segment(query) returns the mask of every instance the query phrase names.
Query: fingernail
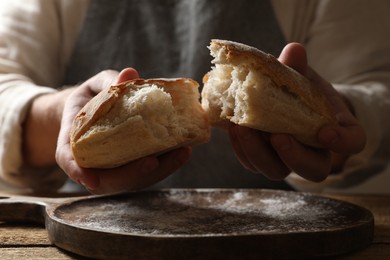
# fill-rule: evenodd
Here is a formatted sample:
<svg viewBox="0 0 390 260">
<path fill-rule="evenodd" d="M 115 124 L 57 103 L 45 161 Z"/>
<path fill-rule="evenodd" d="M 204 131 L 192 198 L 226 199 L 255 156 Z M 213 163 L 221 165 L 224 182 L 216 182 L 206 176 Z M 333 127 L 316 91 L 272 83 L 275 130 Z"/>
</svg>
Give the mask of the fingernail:
<svg viewBox="0 0 390 260">
<path fill-rule="evenodd" d="M 329 145 L 334 143 L 335 142 L 339 139 L 339 136 L 337 132 L 333 129 L 325 129 L 327 130 L 320 131 L 319 136 L 320 141 L 324 143 Z"/>
<path fill-rule="evenodd" d="M 288 136 L 282 135 L 276 135 L 272 137 L 272 143 L 275 149 L 281 151 L 285 151 L 291 148 L 292 144 L 290 139 Z"/>
<path fill-rule="evenodd" d="M 93 187 L 85 182 L 86 181 L 80 180 L 78 182 L 89 191 L 92 191 L 96 189 L 96 187 Z"/>
</svg>

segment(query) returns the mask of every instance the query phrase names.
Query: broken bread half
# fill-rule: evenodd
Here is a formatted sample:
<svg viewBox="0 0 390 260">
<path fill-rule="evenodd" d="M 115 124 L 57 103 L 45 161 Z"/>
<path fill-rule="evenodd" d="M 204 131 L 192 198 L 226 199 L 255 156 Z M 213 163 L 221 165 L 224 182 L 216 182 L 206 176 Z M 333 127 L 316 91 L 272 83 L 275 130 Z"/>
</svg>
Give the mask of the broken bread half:
<svg viewBox="0 0 390 260">
<path fill-rule="evenodd" d="M 74 157 L 79 166 L 86 168 L 110 168 L 119 166 L 148 155 L 157 154 L 183 146 L 207 142 L 210 137 L 210 126 L 207 115 L 201 106 L 200 101 L 199 84 L 194 80 L 183 78 L 175 79 L 135 79 L 105 89 L 87 103 L 77 115 L 74 120 L 70 135 L 71 146 Z"/>
<path fill-rule="evenodd" d="M 290 134 L 304 144 L 315 147 L 321 147 L 317 140 L 316 135 L 321 127 L 328 124 L 337 124 L 334 114 L 327 100 L 321 91 L 306 78 L 291 68 L 281 63 L 273 56 L 250 46 L 235 42 L 215 39 L 211 41 L 209 48 L 213 59 L 213 67 L 204 77 L 203 81 L 204 85 L 202 92 L 202 106 L 209 115 L 212 125 L 224 127 L 229 122 L 271 133 L 285 133 Z"/>
</svg>

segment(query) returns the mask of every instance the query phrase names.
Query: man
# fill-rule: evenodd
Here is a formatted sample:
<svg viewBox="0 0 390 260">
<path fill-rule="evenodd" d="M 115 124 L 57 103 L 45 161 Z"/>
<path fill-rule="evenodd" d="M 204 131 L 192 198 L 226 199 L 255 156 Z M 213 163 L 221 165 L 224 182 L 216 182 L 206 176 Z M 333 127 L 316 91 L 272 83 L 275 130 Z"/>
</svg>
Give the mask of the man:
<svg viewBox="0 0 390 260">
<path fill-rule="evenodd" d="M 23 91 L 25 98 L 19 97 L 11 104 L 4 105 L 17 116 L 5 116 L 1 128 L 2 137 L 10 140 L 1 144 L 2 177 L 16 184 L 40 187 L 53 180 L 63 182 L 64 176 L 53 173 L 55 150 L 58 163 L 72 179 L 86 186 L 91 192 L 102 193 L 144 188 L 158 182 L 162 187 L 277 187 L 275 182 L 267 183 L 262 176 L 248 173 L 253 170 L 278 181 L 293 171 L 308 180 L 321 181 L 332 172 L 338 174 L 320 183 L 328 186 L 336 179 L 338 184 L 351 184 L 346 176 L 357 176 L 360 182 L 369 176 L 369 171 L 355 175 L 356 169 L 375 166 L 378 173 L 388 155 L 382 153 L 373 165 L 370 160 L 378 150 L 378 142 L 386 138 L 377 134 L 379 118 L 374 120 L 371 116 L 378 107 L 374 100 L 387 96 L 389 61 L 385 58 L 389 43 L 384 36 L 388 5 L 385 1 L 373 1 L 368 9 L 365 2 L 347 1 L 272 1 L 272 6 L 268 2 L 248 1 L 132 1 L 88 1 L 46 1 L 33 0 L 27 4 L 16 1 L 3 1 L 1 8 L 5 14 L 1 38 L 3 46 L 1 72 L 1 100 L 10 100 Z M 77 110 L 105 86 L 138 76 L 145 77 L 191 77 L 199 81 L 210 65 L 206 47 L 211 37 L 239 41 L 278 55 L 288 41 L 299 41 L 305 45 L 310 64 L 330 81 L 341 84 L 338 88 L 347 98 L 350 105 L 368 133 L 368 144 L 362 152 L 365 141 L 364 132 L 339 95 L 334 92 L 332 86 L 308 67 L 305 49 L 296 44 L 288 45 L 281 54 L 280 61 L 292 67 L 325 89 L 334 105 L 341 127 L 321 130 L 318 137 L 328 150 L 314 151 L 305 147 L 287 135 L 271 135 L 270 142 L 264 133 L 241 127 L 230 128 L 231 145 L 225 134 L 216 130 L 211 143 L 194 148 L 192 158 L 189 162 L 191 148 L 183 148 L 159 157 L 147 157 L 113 170 L 88 170 L 79 168 L 72 159 L 67 138 L 70 123 Z M 38 85 L 60 88 L 64 85 L 74 85 L 83 82 L 79 87 L 56 91 Z M 105 69 L 120 70 L 130 65 L 137 70 L 125 69 L 121 73 Z M 366 47 L 366 37 L 373 39 L 371 47 Z M 380 53 L 373 64 L 370 53 Z M 18 126 L 20 130 L 10 133 L 9 126 Z M 330 159 L 330 153 L 337 154 L 338 160 Z M 299 184 L 298 179 L 292 178 L 292 184 Z M 368 99 L 367 90 L 373 93 Z M 177 169 L 177 173 L 165 178 Z M 239 160 L 234 159 L 234 150 Z M 38 173 L 31 172 L 38 167 Z M 309 181 L 309 187 L 316 187 Z M 356 51 L 352 55 L 347 50 Z M 367 25 L 369 19 L 373 24 Z M 57 144 L 57 136 L 61 127 Z"/>
</svg>

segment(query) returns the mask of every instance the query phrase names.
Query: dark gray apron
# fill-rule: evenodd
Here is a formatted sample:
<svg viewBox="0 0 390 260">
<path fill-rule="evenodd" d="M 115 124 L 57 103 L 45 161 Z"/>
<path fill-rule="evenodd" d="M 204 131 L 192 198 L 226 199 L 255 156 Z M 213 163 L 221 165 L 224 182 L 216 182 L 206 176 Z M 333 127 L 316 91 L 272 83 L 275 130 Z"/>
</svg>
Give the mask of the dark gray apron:
<svg viewBox="0 0 390 260">
<path fill-rule="evenodd" d="M 212 38 L 231 40 L 248 44 L 278 56 L 284 45 L 284 39 L 278 25 L 269 1 L 258 0 L 102 0 L 92 0 L 72 57 L 67 69 L 65 84 L 75 84 L 82 82 L 101 71 L 107 69 L 121 70 L 125 67 L 135 67 L 142 78 L 169 77 L 189 77 L 201 82 L 202 77 L 210 68 L 211 57 L 207 46 Z M 155 187 L 206 187 L 221 188 L 225 187 L 246 188 L 289 188 L 285 183 L 268 181 L 265 177 L 246 171 L 237 160 L 229 142 L 227 134 L 220 130 L 213 130 L 212 142 L 194 147 L 192 159 L 189 163 Z"/>
</svg>

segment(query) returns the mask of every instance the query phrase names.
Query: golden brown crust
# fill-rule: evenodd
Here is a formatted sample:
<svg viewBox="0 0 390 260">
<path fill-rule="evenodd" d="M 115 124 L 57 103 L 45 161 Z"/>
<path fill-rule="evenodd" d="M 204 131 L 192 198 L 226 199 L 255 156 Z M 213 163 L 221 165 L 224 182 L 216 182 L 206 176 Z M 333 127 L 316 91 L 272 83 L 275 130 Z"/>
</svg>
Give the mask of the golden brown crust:
<svg viewBox="0 0 390 260">
<path fill-rule="evenodd" d="M 300 99 L 305 105 L 313 110 L 318 112 L 327 118 L 327 119 L 336 123 L 336 119 L 328 101 L 317 87 L 313 86 L 309 80 L 294 70 L 278 61 L 273 55 L 263 52 L 256 48 L 240 43 L 223 40 L 213 39 L 210 45 L 216 45 L 225 50 L 227 59 L 226 62 L 235 65 L 245 60 L 253 65 L 253 69 L 260 71 L 264 74 L 269 76 L 277 85 L 283 88 L 283 90 L 288 92 Z"/>
<path fill-rule="evenodd" d="M 79 166 L 89 168 L 109 168 L 119 166 L 133 160 L 149 155 L 162 153 L 186 145 L 192 145 L 207 142 L 210 136 L 210 126 L 207 115 L 203 110 L 199 101 L 198 82 L 185 78 L 167 79 L 161 78 L 159 79 L 133 79 L 105 89 L 87 103 L 81 111 L 75 117 L 70 135 L 71 146 L 74 157 Z"/>
<path fill-rule="evenodd" d="M 191 79 L 185 78 L 178 78 L 166 79 L 162 78 L 152 79 L 144 79 L 139 78 L 130 80 L 107 88 L 99 93 L 96 97 L 86 104 L 80 112 L 76 116 L 70 133 L 71 139 L 74 142 L 87 132 L 91 125 L 108 113 L 117 100 L 121 98 L 128 88 L 132 88 L 135 89 L 142 85 L 147 84 L 154 84 L 163 85 L 168 88 L 171 87 L 178 82 L 182 82 L 189 81 L 193 84 L 200 86 L 197 82 Z"/>
<path fill-rule="evenodd" d="M 209 47 L 214 60 L 212 70 L 205 74 L 203 80 L 204 86 L 202 92 L 202 106 L 208 113 L 213 125 L 221 128 L 231 122 L 263 131 L 273 133 L 285 133 L 293 135 L 296 139 L 310 146 L 321 147 L 317 140 L 317 132 L 323 125 L 336 125 L 337 121 L 331 106 L 321 89 L 313 85 L 312 82 L 296 71 L 280 62 L 273 56 L 248 45 L 230 41 L 213 39 Z"/>
<path fill-rule="evenodd" d="M 91 125 L 107 113 L 112 107 L 115 102 L 122 97 L 125 92 L 126 88 L 126 84 L 120 84 L 118 85 L 112 86 L 100 92 L 96 97 L 86 104 L 80 112 L 76 116 L 74 120 L 72 128 L 70 134 L 72 143 L 80 138 L 83 134 L 87 132 Z"/>
</svg>

